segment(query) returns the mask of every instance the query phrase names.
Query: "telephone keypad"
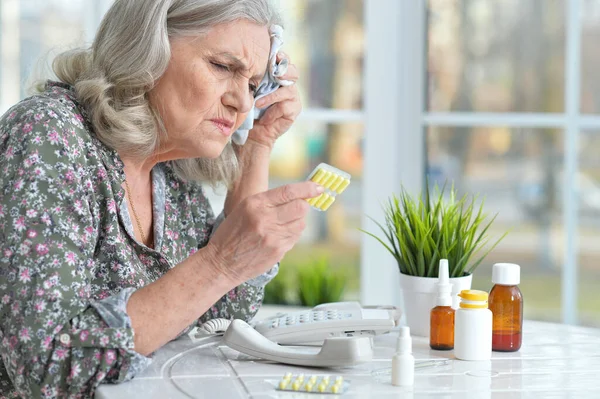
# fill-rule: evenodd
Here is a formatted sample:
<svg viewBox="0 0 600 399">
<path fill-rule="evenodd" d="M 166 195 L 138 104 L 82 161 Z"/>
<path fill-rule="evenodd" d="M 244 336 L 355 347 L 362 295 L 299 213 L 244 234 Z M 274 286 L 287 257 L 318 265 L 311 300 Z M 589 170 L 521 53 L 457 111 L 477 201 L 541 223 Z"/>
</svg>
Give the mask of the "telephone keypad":
<svg viewBox="0 0 600 399">
<path fill-rule="evenodd" d="M 324 322 L 334 320 L 350 319 L 352 316 L 352 312 L 345 312 L 334 310 L 327 311 L 309 311 L 278 317 L 273 320 L 270 324 L 270 328 L 277 328 L 296 325 L 297 324 L 301 324 L 315 322 Z"/>
<path fill-rule="evenodd" d="M 341 306 L 336 309 L 331 303 L 326 307 L 321 305 L 315 308 L 291 313 L 279 313 L 267 319 L 258 322 L 253 326 L 257 331 L 274 342 L 283 345 L 305 344 L 312 345 L 321 343 L 328 338 L 342 336 L 373 336 L 388 332 L 394 327 L 394 320 L 387 309 L 362 309 L 357 302 L 356 306 Z"/>
</svg>

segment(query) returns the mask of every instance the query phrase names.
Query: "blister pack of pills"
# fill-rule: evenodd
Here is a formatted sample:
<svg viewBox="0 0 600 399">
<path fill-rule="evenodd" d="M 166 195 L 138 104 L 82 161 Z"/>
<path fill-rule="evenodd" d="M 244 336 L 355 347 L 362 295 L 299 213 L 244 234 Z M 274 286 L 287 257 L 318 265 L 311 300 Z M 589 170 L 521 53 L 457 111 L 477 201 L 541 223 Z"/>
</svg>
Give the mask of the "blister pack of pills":
<svg viewBox="0 0 600 399">
<path fill-rule="evenodd" d="M 321 163 L 310 174 L 307 179 L 317 183 L 324 187 L 325 191 L 323 193 L 316 197 L 309 199 L 308 202 L 313 208 L 321 211 L 325 211 L 336 201 L 336 196 L 342 193 L 347 188 L 350 183 L 351 175 L 339 169 L 325 163 Z"/>
<path fill-rule="evenodd" d="M 303 375 L 305 374 L 294 375 L 291 373 L 286 373 L 278 383 L 275 390 L 284 391 L 300 392 L 322 394 L 344 394 L 348 389 L 351 382 L 344 380 L 343 376 L 327 375 Z"/>
</svg>

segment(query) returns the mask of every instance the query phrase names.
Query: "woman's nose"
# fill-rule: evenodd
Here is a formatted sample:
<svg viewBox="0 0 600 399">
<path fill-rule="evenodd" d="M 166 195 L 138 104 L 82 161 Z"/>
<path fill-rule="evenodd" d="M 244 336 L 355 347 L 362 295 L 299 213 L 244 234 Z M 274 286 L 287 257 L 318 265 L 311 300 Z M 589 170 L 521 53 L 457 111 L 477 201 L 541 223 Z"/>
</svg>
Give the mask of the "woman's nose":
<svg viewBox="0 0 600 399">
<path fill-rule="evenodd" d="M 238 87 L 233 88 L 224 94 L 223 99 L 223 104 L 227 106 L 235 109 L 237 113 L 245 113 L 249 112 L 254 104 L 254 96 L 251 94 L 246 85 L 245 89 Z"/>
</svg>

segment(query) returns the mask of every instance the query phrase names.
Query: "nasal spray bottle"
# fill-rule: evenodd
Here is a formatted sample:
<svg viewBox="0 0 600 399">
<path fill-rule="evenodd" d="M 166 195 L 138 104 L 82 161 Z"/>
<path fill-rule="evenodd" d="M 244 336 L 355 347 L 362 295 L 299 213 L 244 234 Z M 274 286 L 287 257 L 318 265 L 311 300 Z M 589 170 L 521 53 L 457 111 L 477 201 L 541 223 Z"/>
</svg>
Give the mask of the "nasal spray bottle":
<svg viewBox="0 0 600 399">
<path fill-rule="evenodd" d="M 447 259 L 441 259 L 439 265 L 436 306 L 430 310 L 430 347 L 435 350 L 450 350 L 454 348 L 455 311 L 452 307 L 452 301 L 451 292 L 452 286 L 449 282 L 449 267 Z"/>
<path fill-rule="evenodd" d="M 409 327 L 401 327 L 397 341 L 396 353 L 394 355 L 392 359 L 392 385 L 397 386 L 412 386 L 414 383 L 414 376 L 415 360 L 412 354 L 412 341 L 410 335 L 410 331 Z"/>
</svg>

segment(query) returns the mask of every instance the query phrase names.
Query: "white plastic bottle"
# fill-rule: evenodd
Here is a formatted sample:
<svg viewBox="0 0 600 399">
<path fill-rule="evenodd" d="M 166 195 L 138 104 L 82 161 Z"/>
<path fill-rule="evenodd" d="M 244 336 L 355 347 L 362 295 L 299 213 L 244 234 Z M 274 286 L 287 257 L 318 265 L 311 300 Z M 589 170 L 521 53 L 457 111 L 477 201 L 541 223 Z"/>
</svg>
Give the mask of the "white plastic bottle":
<svg viewBox="0 0 600 399">
<path fill-rule="evenodd" d="M 412 354 L 412 341 L 410 335 L 410 331 L 409 327 L 401 327 L 397 341 L 396 353 L 394 355 L 392 359 L 392 385 L 397 386 L 412 386 L 414 383 L 414 376 L 415 360 Z"/>
<path fill-rule="evenodd" d="M 461 299 L 460 306 L 455 315 L 455 323 L 454 352 L 457 359 L 464 360 L 490 360 L 492 351 L 492 313 L 488 308 L 488 295 L 486 291 L 472 290 L 464 290 L 458 295 Z"/>
</svg>

